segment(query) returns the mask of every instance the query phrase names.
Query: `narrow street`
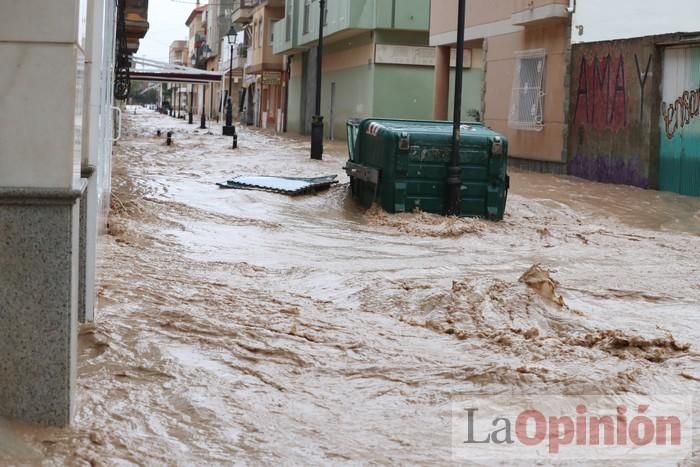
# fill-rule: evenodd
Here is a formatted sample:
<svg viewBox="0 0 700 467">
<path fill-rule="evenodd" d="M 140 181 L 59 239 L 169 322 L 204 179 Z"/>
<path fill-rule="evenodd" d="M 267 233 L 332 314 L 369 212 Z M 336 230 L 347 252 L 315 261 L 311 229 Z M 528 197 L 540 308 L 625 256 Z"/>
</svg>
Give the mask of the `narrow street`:
<svg viewBox="0 0 700 467">
<path fill-rule="evenodd" d="M 451 397 L 468 394 L 548 394 L 693 393 L 695 397 L 695 453 L 682 465 L 699 465 L 700 325 L 700 199 L 513 170 L 506 219 L 498 224 L 474 219 L 449 219 L 421 213 L 389 215 L 374 207 L 366 212 L 351 201 L 343 168 L 347 152 L 344 141 L 327 145 L 324 161 L 310 161 L 307 141 L 240 127 L 238 151 L 214 122 L 207 131 L 143 108 L 129 108 L 113 161 L 112 212 L 108 230 L 98 245 L 98 303 L 96 324 L 81 327 L 77 414 L 71 429 L 8 426 L 19 440 L 9 453 L 39 453 L 45 465 L 229 465 L 236 463 L 284 465 L 359 464 L 450 464 Z M 338 174 L 342 183 L 326 192 L 294 198 L 267 192 L 218 189 L 215 184 L 237 175 L 316 176 Z M 155 136 L 156 129 L 175 131 L 173 147 Z"/>
</svg>

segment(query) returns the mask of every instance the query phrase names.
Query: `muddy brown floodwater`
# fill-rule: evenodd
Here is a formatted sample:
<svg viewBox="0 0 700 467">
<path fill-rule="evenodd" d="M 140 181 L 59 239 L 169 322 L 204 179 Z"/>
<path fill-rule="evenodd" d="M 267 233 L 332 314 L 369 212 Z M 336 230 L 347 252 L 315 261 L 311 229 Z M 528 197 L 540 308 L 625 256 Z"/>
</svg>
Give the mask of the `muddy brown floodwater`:
<svg viewBox="0 0 700 467">
<path fill-rule="evenodd" d="M 99 244 L 97 323 L 81 328 L 77 408 L 74 425 L 65 429 L 38 428 L 15 423 L 0 424 L 0 464 L 193 466 L 243 464 L 302 465 L 341 464 L 450 464 L 450 398 L 470 394 L 699 394 L 700 390 L 700 200 L 625 187 L 594 184 L 564 177 L 515 172 L 505 220 L 499 223 L 416 214 L 389 215 L 373 208 L 365 213 L 349 199 L 342 168 L 347 154 L 343 144 L 329 144 L 324 162 L 309 160 L 307 141 L 240 128 L 240 149 L 233 152 L 215 124 L 211 135 L 175 120 L 142 109 L 128 113 L 124 139 L 115 147 L 112 212 L 108 231 Z M 344 183 L 320 195 L 291 198 L 271 193 L 217 189 L 214 183 L 238 174 L 337 175 Z M 698 419 L 695 415 L 695 450 L 682 465 L 700 465 Z M 172 148 L 154 136 L 156 129 L 176 131 Z"/>
</svg>

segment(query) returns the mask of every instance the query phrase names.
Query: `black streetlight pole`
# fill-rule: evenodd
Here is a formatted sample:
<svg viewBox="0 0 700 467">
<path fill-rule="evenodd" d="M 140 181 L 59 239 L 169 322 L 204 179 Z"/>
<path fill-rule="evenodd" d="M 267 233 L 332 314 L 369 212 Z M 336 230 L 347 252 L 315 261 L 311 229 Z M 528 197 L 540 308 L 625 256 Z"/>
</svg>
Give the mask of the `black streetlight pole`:
<svg viewBox="0 0 700 467">
<path fill-rule="evenodd" d="M 182 91 L 182 87 L 179 83 L 177 90 L 178 98 L 178 103 L 177 118 L 180 119 L 181 117 L 182 98 L 182 94 L 181 89 Z"/>
<path fill-rule="evenodd" d="M 223 135 L 229 136 L 233 136 L 237 133 L 234 125 L 233 127 L 233 115 L 232 92 L 233 56 L 234 46 L 236 41 L 237 33 L 233 25 L 231 26 L 227 34 L 227 40 L 230 46 L 230 62 L 229 71 L 228 94 L 226 101 L 226 106 L 225 125 L 223 128 Z"/>
<path fill-rule="evenodd" d="M 315 114 L 312 118 L 311 139 L 311 159 L 322 160 L 323 152 L 324 125 L 321 111 L 322 75 L 323 41 L 323 33 L 325 16 L 326 0 L 320 0 L 319 7 L 319 31 L 317 51 L 316 89 L 315 104 Z"/>
<path fill-rule="evenodd" d="M 206 93 L 206 85 L 202 83 L 202 107 L 201 114 L 200 129 L 206 129 L 205 111 L 206 111 L 205 101 Z"/>
<path fill-rule="evenodd" d="M 188 117 L 188 122 L 189 124 L 193 124 L 193 116 L 194 96 L 194 84 L 190 84 L 190 101 Z"/>
<path fill-rule="evenodd" d="M 188 123 L 193 125 L 194 90 L 194 82 L 190 86 L 190 101 L 188 119 L 189 117 Z M 196 67 L 199 56 L 200 50 L 198 49 L 196 53 L 191 56 L 191 64 L 194 69 Z"/>
<path fill-rule="evenodd" d="M 465 0 L 459 0 L 458 15 L 456 60 L 455 81 L 452 152 L 448 169 L 447 186 L 448 199 L 447 202 L 447 215 L 460 215 L 461 191 L 460 145 L 461 143 L 461 122 L 462 92 L 464 49 L 465 14 L 466 10 Z"/>
</svg>

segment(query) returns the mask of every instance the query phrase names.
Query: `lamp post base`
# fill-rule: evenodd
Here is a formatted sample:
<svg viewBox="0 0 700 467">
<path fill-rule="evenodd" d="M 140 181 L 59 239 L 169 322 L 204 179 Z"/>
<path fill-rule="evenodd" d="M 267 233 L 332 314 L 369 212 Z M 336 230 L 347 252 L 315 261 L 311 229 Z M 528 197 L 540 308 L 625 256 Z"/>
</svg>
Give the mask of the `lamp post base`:
<svg viewBox="0 0 700 467">
<path fill-rule="evenodd" d="M 461 192 L 462 181 L 461 178 L 461 167 L 457 166 L 448 166 L 447 189 L 447 207 L 446 214 L 449 216 L 460 216 Z"/>
<path fill-rule="evenodd" d="M 311 141 L 311 158 L 315 160 L 322 160 L 323 152 L 323 145 L 324 129 L 323 116 L 317 115 L 312 116 Z"/>
</svg>

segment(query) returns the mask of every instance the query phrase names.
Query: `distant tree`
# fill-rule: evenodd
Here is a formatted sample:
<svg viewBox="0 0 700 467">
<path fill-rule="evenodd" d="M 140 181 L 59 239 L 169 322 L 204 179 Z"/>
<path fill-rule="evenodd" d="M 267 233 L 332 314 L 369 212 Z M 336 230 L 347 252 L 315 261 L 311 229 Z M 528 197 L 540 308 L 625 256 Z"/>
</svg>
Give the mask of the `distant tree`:
<svg viewBox="0 0 700 467">
<path fill-rule="evenodd" d="M 136 81 L 132 83 L 130 99 L 131 103 L 139 105 L 158 104 L 159 98 L 159 91 L 158 89 L 159 85 L 150 82 Z"/>
</svg>

